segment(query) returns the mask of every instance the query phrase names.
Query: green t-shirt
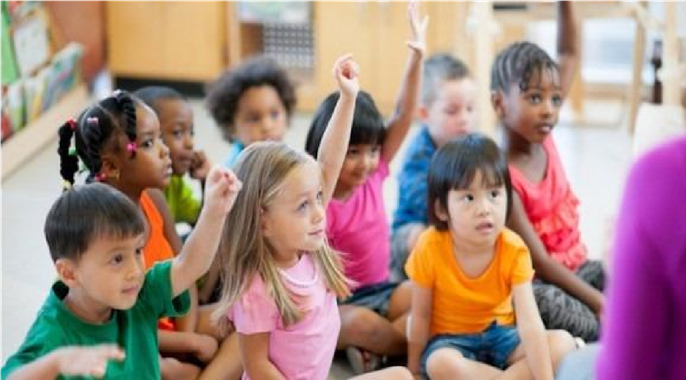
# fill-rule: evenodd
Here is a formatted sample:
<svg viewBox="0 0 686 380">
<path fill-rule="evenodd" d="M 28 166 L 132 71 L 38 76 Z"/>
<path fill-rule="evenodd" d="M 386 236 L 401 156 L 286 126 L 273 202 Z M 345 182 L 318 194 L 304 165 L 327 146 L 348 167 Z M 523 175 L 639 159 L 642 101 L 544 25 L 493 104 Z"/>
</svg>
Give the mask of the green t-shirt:
<svg viewBox="0 0 686 380">
<path fill-rule="evenodd" d="M 201 207 L 201 202 L 195 198 L 192 190 L 182 176 L 172 175 L 169 184 L 164 190 L 165 198 L 170 209 L 173 218 L 176 223 L 185 222 L 194 225 L 197 221 Z"/>
<path fill-rule="evenodd" d="M 122 362 L 109 361 L 105 379 L 160 379 L 158 351 L 157 320 L 163 316 L 179 316 L 184 314 L 190 309 L 190 297 L 187 290 L 173 300 L 170 277 L 171 261 L 156 263 L 146 274 L 145 281 L 134 306 L 127 310 L 113 310 L 110 321 L 100 326 L 83 321 L 73 314 L 62 301 L 69 291 L 66 285 L 60 281 L 56 282 L 18 352 L 9 358 L 1 370 L 3 380 L 15 370 L 58 348 L 66 346 L 86 346 L 115 343 L 124 350 L 126 357 Z M 88 377 L 59 376 L 58 379 L 83 379 Z"/>
</svg>

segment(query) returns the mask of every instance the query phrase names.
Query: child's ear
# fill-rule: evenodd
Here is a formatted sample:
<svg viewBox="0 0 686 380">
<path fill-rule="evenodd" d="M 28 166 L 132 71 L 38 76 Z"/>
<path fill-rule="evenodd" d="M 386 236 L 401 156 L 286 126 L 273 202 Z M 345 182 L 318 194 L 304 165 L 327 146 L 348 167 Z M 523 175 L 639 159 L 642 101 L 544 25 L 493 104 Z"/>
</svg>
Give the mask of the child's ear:
<svg viewBox="0 0 686 380">
<path fill-rule="evenodd" d="M 120 174 L 120 166 L 118 158 L 114 155 L 110 153 L 103 153 L 101 157 L 101 174 L 106 178 L 119 178 Z"/>
<path fill-rule="evenodd" d="M 75 286 L 79 283 L 76 277 L 76 264 L 73 260 L 65 258 L 59 258 L 55 263 L 56 269 L 59 277 L 61 281 L 65 283 L 70 288 Z"/>
<path fill-rule="evenodd" d="M 260 211 L 260 217 L 259 215 L 260 221 L 260 225 L 262 232 L 263 236 L 267 238 L 271 236 L 271 229 L 267 219 L 266 212 L 266 210 L 262 208 Z"/>
<path fill-rule="evenodd" d="M 434 210 L 435 214 L 438 218 L 440 220 L 444 222 L 448 222 L 449 220 L 449 216 L 447 211 L 441 204 L 440 200 L 436 199 L 434 203 Z"/>
<path fill-rule="evenodd" d="M 496 114 L 499 118 L 503 118 L 505 114 L 504 105 L 504 96 L 501 90 L 496 90 L 491 92 L 491 102 L 494 110 Z"/>
<path fill-rule="evenodd" d="M 424 104 L 420 103 L 418 108 L 417 111 L 417 118 L 423 123 L 428 123 L 429 108 Z"/>
</svg>

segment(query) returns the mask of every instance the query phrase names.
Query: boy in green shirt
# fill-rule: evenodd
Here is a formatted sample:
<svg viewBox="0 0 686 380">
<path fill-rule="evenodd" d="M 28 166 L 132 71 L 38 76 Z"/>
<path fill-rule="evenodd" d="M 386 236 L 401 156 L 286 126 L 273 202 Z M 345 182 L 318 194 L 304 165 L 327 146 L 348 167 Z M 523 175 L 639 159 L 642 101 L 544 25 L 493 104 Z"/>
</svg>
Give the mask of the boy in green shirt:
<svg viewBox="0 0 686 380">
<path fill-rule="evenodd" d="M 59 276 L 19 351 L 9 358 L 2 369 L 2 379 L 35 379 L 104 377 L 108 379 L 156 379 L 160 377 L 157 341 L 157 319 L 163 316 L 175 316 L 186 312 L 190 302 L 187 290 L 209 267 L 217 250 L 225 216 L 233 205 L 241 184 L 233 173 L 217 167 L 210 171 L 206 184 L 205 201 L 209 206 L 202 211 L 195 230 L 175 259 L 157 264 L 145 274 L 142 252 L 145 242 L 145 222 L 136 205 L 113 187 L 96 183 L 68 189 L 55 203 L 47 216 L 45 227 L 46 239 Z"/>
</svg>

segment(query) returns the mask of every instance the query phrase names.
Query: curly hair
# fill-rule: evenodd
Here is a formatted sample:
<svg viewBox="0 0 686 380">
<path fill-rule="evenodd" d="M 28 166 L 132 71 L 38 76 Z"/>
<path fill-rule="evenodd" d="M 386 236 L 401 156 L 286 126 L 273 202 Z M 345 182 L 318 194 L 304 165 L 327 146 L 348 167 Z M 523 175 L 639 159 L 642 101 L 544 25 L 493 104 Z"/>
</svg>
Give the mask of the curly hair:
<svg viewBox="0 0 686 380">
<path fill-rule="evenodd" d="M 258 56 L 245 61 L 235 68 L 226 71 L 213 83 L 207 88 L 206 107 L 218 125 L 224 132 L 228 140 L 232 141 L 234 133 L 234 120 L 241 96 L 250 88 L 267 85 L 274 88 L 283 104 L 288 117 L 292 115 L 296 102 L 296 96 L 294 87 L 285 70 L 278 65 L 274 60 L 264 56 Z"/>
</svg>

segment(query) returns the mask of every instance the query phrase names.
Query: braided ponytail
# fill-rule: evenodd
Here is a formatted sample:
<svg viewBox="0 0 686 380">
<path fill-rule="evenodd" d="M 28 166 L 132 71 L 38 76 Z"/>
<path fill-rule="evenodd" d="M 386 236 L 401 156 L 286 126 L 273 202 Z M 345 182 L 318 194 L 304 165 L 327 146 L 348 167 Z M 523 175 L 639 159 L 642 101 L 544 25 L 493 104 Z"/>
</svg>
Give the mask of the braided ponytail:
<svg viewBox="0 0 686 380">
<path fill-rule="evenodd" d="M 132 97 L 128 92 L 117 90 L 114 94 L 115 99 L 119 108 L 123 114 L 124 126 L 123 124 L 124 133 L 127 135 L 129 142 L 135 144 L 136 138 L 136 112 L 134 103 Z M 132 158 L 135 157 L 136 149 L 130 149 Z"/>
<path fill-rule="evenodd" d="M 58 148 L 58 152 L 60 159 L 60 174 L 65 183 L 64 190 L 66 190 L 74 184 L 74 180 L 75 174 L 78 170 L 78 158 L 75 153 L 70 155 L 70 150 L 71 140 L 77 126 L 76 122 L 72 119 L 70 119 L 60 127 L 58 131 L 59 137 Z"/>
</svg>

